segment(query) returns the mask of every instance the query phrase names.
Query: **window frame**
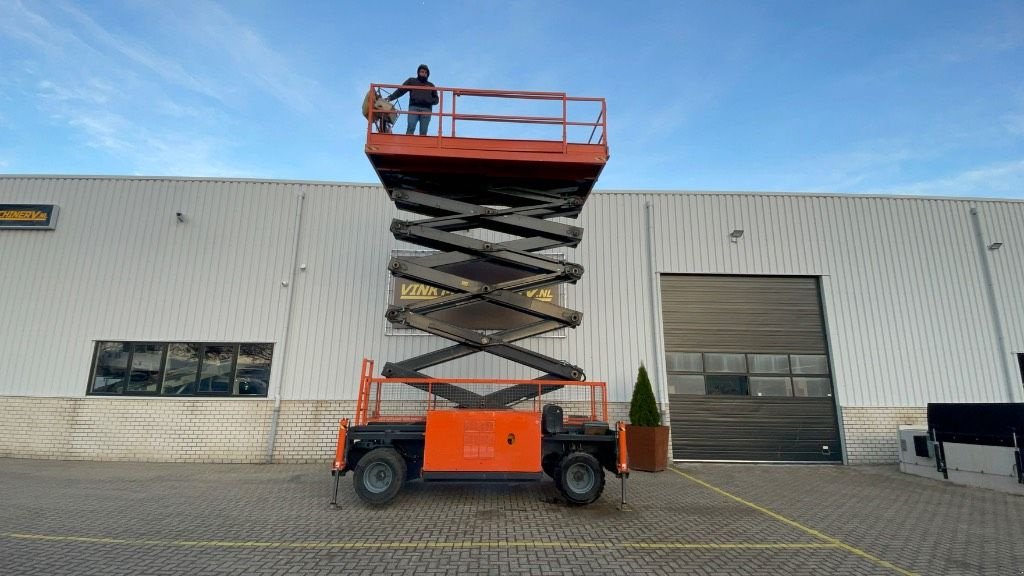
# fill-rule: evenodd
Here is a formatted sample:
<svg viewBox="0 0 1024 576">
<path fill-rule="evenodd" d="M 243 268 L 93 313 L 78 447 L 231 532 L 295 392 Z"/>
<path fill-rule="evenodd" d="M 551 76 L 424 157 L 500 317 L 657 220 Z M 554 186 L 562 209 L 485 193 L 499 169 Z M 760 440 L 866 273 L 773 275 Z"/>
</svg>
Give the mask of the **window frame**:
<svg viewBox="0 0 1024 576">
<path fill-rule="evenodd" d="M 180 341 L 94 340 L 92 358 L 86 390 L 86 396 L 108 397 L 185 399 L 206 398 L 236 398 L 264 399 L 269 398 L 270 384 L 268 380 L 266 391 L 262 394 L 240 394 L 235 392 L 239 356 L 243 345 L 260 345 L 269 346 L 271 351 L 271 359 L 267 366 L 268 377 L 273 371 L 273 353 L 276 342 L 210 342 Z M 198 352 L 198 360 L 194 378 L 195 388 L 193 394 L 163 394 L 170 344 L 187 344 L 196 345 Z M 156 392 L 127 392 L 128 382 L 131 378 L 135 349 L 139 345 L 157 345 L 162 347 L 159 371 L 160 377 Z M 125 380 L 117 386 L 117 391 L 94 392 L 101 344 L 114 343 L 126 346 L 128 350 Z M 229 376 L 229 386 L 226 392 L 199 392 L 199 383 L 201 379 L 205 353 L 208 347 L 232 347 L 233 351 Z"/>
<path fill-rule="evenodd" d="M 668 376 L 703 376 L 705 384 L 704 396 L 730 396 L 756 398 L 835 398 L 834 378 L 831 372 L 831 359 L 827 353 L 789 353 L 767 352 L 747 352 L 691 351 L 674 350 L 666 352 L 666 368 L 668 363 L 668 354 L 701 354 L 702 372 L 671 370 L 667 370 Z M 712 394 L 708 392 L 707 381 L 709 376 L 739 376 L 747 378 L 746 395 L 734 395 Z M 708 372 L 706 354 L 727 354 L 744 356 L 746 368 L 746 372 Z M 751 378 L 787 378 L 789 387 L 789 395 L 757 396 L 752 393 Z M 830 393 L 825 396 L 798 396 L 793 382 L 794 378 L 822 378 L 828 381 Z M 786 373 L 778 372 L 771 373 L 763 372 L 752 372 L 751 356 L 787 356 L 788 369 Z M 820 373 L 793 372 L 793 356 L 817 356 L 824 357 L 824 365 L 826 372 Z M 1022 379 L 1024 379 L 1024 354 L 1021 354 L 1022 370 Z M 669 393 L 673 395 L 697 396 L 697 394 Z"/>
</svg>

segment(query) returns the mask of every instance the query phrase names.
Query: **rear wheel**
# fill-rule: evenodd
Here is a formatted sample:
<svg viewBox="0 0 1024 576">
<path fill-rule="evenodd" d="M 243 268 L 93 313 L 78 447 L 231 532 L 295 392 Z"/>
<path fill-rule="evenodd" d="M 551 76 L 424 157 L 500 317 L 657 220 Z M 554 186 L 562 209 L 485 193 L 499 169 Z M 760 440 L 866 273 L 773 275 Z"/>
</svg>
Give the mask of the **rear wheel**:
<svg viewBox="0 0 1024 576">
<path fill-rule="evenodd" d="M 377 448 L 364 455 L 359 461 L 354 471 L 354 485 L 356 492 L 361 499 L 370 504 L 385 504 L 394 498 L 400 490 L 406 476 L 407 469 L 406 464 L 402 456 L 392 448 Z"/>
<path fill-rule="evenodd" d="M 603 490 L 605 483 L 604 471 L 597 459 L 592 455 L 582 452 L 573 452 L 563 458 L 559 465 L 556 483 L 563 497 L 572 505 L 584 505 L 592 503 L 599 498 Z"/>
</svg>

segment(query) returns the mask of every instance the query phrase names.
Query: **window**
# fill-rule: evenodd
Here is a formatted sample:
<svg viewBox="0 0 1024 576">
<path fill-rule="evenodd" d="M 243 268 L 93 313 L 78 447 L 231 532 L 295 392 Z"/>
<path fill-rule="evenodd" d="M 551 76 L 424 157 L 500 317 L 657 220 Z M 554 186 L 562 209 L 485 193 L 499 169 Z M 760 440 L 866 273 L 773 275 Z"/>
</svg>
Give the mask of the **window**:
<svg viewBox="0 0 1024 576">
<path fill-rule="evenodd" d="M 668 389 L 669 394 L 705 394 L 705 383 L 703 375 L 695 374 L 670 374 L 668 376 Z"/>
<path fill-rule="evenodd" d="M 88 394 L 103 395 L 203 396 L 267 396 L 273 350 L 273 343 L 221 343 L 97 342 Z"/>
<path fill-rule="evenodd" d="M 832 392 L 829 378 L 793 377 L 793 384 L 795 396 L 810 397 L 823 397 L 832 396 Z"/>
<path fill-rule="evenodd" d="M 1017 356 L 1021 374 L 1022 383 L 1024 383 L 1024 353 L 1018 353 Z"/>
<path fill-rule="evenodd" d="M 826 355 L 791 355 L 792 371 L 795 374 L 829 374 L 828 361 Z"/>
<path fill-rule="evenodd" d="M 775 374 L 786 374 L 790 373 L 790 364 L 788 355 L 749 354 L 748 357 L 750 368 L 750 372 L 754 373 Z"/>
<path fill-rule="evenodd" d="M 680 352 L 666 353 L 669 394 L 706 395 L 732 395 L 760 397 L 830 397 L 833 393 L 827 356 L 810 354 L 755 354 Z M 1022 363 L 1022 378 L 1024 378 L 1024 365 Z"/>
<path fill-rule="evenodd" d="M 787 377 L 750 377 L 750 396 L 792 396 L 793 394 L 791 379 Z"/>
<path fill-rule="evenodd" d="M 746 358 L 743 354 L 715 354 L 709 353 L 704 355 L 705 363 L 705 369 L 707 372 L 726 373 L 747 373 Z"/>
<path fill-rule="evenodd" d="M 136 343 L 131 346 L 131 372 L 125 384 L 124 394 L 156 394 L 162 379 L 164 353 L 166 349 L 166 344 Z"/>
<path fill-rule="evenodd" d="M 749 395 L 749 378 L 744 375 L 708 375 L 706 378 L 706 393 L 709 395 Z"/>
<path fill-rule="evenodd" d="M 669 352 L 667 355 L 667 368 L 669 372 L 703 372 L 703 365 L 702 354 L 698 353 L 681 353 Z"/>
</svg>

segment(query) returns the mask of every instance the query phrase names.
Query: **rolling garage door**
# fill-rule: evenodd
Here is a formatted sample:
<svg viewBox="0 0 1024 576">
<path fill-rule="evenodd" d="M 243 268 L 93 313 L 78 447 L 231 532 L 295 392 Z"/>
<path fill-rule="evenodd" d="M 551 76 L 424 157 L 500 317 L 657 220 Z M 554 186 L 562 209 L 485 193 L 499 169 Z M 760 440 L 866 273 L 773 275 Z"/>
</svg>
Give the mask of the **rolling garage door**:
<svg viewBox="0 0 1024 576">
<path fill-rule="evenodd" d="M 841 461 L 838 426 L 817 277 L 792 277 L 662 275 L 661 286 L 672 433 L 672 448 L 674 459 L 764 461 Z"/>
</svg>

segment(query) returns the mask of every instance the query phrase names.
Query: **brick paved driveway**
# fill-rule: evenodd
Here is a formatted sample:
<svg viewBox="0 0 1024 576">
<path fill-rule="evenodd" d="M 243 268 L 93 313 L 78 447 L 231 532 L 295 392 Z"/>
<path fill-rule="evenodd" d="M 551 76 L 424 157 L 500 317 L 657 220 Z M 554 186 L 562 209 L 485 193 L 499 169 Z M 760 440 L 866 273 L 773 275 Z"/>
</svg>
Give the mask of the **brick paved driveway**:
<svg viewBox="0 0 1024 576">
<path fill-rule="evenodd" d="M 447 485 L 412 483 L 389 508 L 368 509 L 353 496 L 350 476 L 343 479 L 339 511 L 328 507 L 330 479 L 325 466 L 187 465 L 0 460 L 0 574 L 187 574 L 197 576 L 209 574 L 616 574 L 985 574 L 1019 576 L 1024 568 L 1024 498 L 959 487 L 899 474 L 894 467 L 688 465 L 655 475 L 636 473 L 629 483 L 632 512 L 617 511 L 618 483 L 611 480 L 603 498 L 588 508 L 568 508 L 558 502 L 552 483 L 512 485 Z"/>
</svg>

